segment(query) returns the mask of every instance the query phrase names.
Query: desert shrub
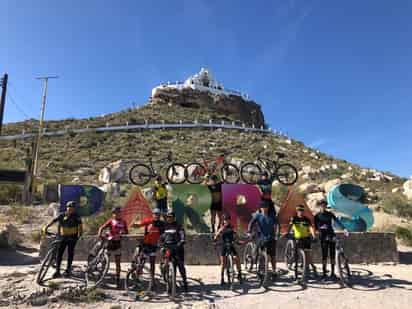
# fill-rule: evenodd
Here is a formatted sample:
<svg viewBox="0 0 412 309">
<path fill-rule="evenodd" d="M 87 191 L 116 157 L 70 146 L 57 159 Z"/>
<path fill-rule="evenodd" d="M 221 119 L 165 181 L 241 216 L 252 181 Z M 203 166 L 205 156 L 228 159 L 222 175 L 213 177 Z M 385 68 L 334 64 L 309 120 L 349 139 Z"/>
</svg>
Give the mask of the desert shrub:
<svg viewBox="0 0 412 309">
<path fill-rule="evenodd" d="M 22 187 L 22 186 L 14 184 L 2 184 L 0 187 L 0 204 L 6 204 L 15 203 L 19 201 L 21 201 Z"/>
<path fill-rule="evenodd" d="M 410 246 L 412 246 L 412 230 L 410 230 L 410 229 L 398 226 L 395 231 L 397 237 L 407 245 Z"/>
<path fill-rule="evenodd" d="M 20 223 L 27 223 L 29 222 L 31 217 L 32 217 L 32 211 L 30 208 L 23 206 L 13 205 L 15 206 L 11 206 L 7 214 L 10 217 L 14 219 L 14 221 L 16 221 Z"/>
<path fill-rule="evenodd" d="M 381 204 L 383 210 L 387 213 L 396 215 L 402 217 L 408 218 L 412 218 L 412 202 L 407 199 L 402 193 L 389 193 L 382 199 Z"/>
</svg>

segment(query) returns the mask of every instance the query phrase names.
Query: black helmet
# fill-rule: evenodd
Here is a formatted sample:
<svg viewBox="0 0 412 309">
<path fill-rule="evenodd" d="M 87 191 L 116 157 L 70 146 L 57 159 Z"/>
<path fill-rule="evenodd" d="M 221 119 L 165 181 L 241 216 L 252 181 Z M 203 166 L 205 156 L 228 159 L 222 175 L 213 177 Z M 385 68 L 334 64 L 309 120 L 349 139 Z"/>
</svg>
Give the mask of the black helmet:
<svg viewBox="0 0 412 309">
<path fill-rule="evenodd" d="M 66 204 L 66 208 L 75 208 L 76 206 L 76 205 L 75 201 L 68 201 Z"/>
<path fill-rule="evenodd" d="M 296 206 L 296 210 L 299 211 L 304 211 L 305 210 L 305 206 L 301 204 L 300 204 Z"/>
<path fill-rule="evenodd" d="M 210 179 L 213 181 L 216 181 L 214 182 L 218 181 L 218 176 L 216 175 L 211 175 Z"/>
<path fill-rule="evenodd" d="M 222 219 L 225 220 L 230 220 L 231 218 L 230 214 L 226 213 L 222 215 Z"/>
<path fill-rule="evenodd" d="M 167 211 L 166 216 L 169 217 L 173 217 L 174 219 L 175 215 L 174 211 L 170 209 L 170 210 Z"/>
<path fill-rule="evenodd" d="M 266 177 L 270 176 L 269 175 L 267 171 L 264 171 L 264 173 L 263 171 L 261 175 Z"/>
<path fill-rule="evenodd" d="M 121 207 L 117 206 L 112 208 L 112 213 L 121 212 Z"/>
</svg>

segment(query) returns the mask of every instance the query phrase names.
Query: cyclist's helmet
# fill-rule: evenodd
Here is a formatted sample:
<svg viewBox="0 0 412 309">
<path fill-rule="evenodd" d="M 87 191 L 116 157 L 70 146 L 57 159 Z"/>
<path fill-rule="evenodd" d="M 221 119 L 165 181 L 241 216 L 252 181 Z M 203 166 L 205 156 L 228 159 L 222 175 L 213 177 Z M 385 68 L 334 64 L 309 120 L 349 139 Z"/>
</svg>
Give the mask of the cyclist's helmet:
<svg viewBox="0 0 412 309">
<path fill-rule="evenodd" d="M 75 208 L 76 206 L 76 205 L 75 201 L 68 201 L 66 204 L 66 208 Z"/>
<path fill-rule="evenodd" d="M 267 171 L 264 171 L 261 175 L 265 177 L 268 177 L 269 175 Z"/>
<path fill-rule="evenodd" d="M 174 211 L 170 209 L 169 211 L 168 209 L 166 216 L 169 217 L 173 217 L 174 219 L 175 215 Z"/>
<path fill-rule="evenodd" d="M 121 211 L 121 207 L 117 206 L 112 208 L 112 213 L 122 212 Z"/>
<path fill-rule="evenodd" d="M 297 211 L 304 211 L 305 209 L 304 205 L 297 205 L 296 208 Z"/>
<path fill-rule="evenodd" d="M 152 213 L 155 215 L 160 215 L 161 213 L 160 209 L 158 208 L 154 208 L 156 209 L 153 209 Z"/>
<path fill-rule="evenodd" d="M 222 215 L 222 219 L 225 220 L 230 220 L 231 218 L 230 214 L 226 213 Z"/>
</svg>

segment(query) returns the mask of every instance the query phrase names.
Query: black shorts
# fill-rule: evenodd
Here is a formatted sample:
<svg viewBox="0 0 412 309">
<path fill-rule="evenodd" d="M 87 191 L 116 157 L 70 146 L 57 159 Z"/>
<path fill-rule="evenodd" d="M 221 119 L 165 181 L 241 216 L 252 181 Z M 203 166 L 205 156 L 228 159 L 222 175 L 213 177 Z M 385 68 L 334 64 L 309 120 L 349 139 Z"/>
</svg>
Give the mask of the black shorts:
<svg viewBox="0 0 412 309">
<path fill-rule="evenodd" d="M 210 210 L 215 211 L 222 211 L 222 204 L 220 203 L 212 203 L 210 209 Z"/>
<path fill-rule="evenodd" d="M 121 241 L 119 240 L 109 240 L 108 243 L 107 248 L 109 252 L 115 255 L 121 255 Z"/>
<path fill-rule="evenodd" d="M 152 256 L 156 256 L 156 254 L 158 247 L 157 245 L 142 244 L 140 248 L 139 247 L 139 251 L 142 250 L 145 255 Z"/>
<path fill-rule="evenodd" d="M 312 240 L 310 237 L 304 237 L 306 238 L 296 239 L 296 244 L 297 248 L 305 250 L 311 250 Z"/>
<path fill-rule="evenodd" d="M 238 256 L 237 251 L 234 245 L 229 245 L 222 244 L 221 249 L 221 256 L 226 256 L 228 254 L 232 254 L 234 256 Z"/>
<path fill-rule="evenodd" d="M 265 247 L 267 251 L 267 254 L 271 257 L 276 257 L 276 248 L 277 244 L 276 239 L 271 239 L 269 240 L 260 240 L 260 246 Z"/>
</svg>

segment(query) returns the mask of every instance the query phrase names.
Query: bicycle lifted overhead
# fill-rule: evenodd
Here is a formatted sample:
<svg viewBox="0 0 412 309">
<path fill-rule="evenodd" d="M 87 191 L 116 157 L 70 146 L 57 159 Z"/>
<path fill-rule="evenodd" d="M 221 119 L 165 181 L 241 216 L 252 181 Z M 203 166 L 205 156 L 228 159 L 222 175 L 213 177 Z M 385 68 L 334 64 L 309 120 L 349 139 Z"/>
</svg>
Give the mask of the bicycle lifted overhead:
<svg viewBox="0 0 412 309">
<path fill-rule="evenodd" d="M 240 178 L 239 171 L 237 167 L 233 164 L 227 162 L 225 154 L 223 154 L 212 160 L 206 159 L 204 153 L 202 153 L 202 163 L 196 162 L 191 163 L 187 165 L 185 172 L 185 176 L 187 181 L 192 184 L 199 184 L 203 181 L 206 176 L 215 175 L 220 173 L 222 180 L 227 183 L 233 184 L 238 182 Z"/>
<path fill-rule="evenodd" d="M 276 152 L 276 161 L 262 156 L 258 156 L 256 162 L 247 162 L 242 165 L 240 172 L 241 178 L 245 183 L 250 184 L 256 184 L 265 170 L 268 173 L 271 179 L 276 179 L 282 184 L 287 186 L 292 185 L 298 180 L 298 172 L 295 166 L 289 163 L 281 163 L 280 160 L 286 158 L 286 154 L 280 152 Z"/>
<path fill-rule="evenodd" d="M 147 184 L 151 179 L 155 178 L 160 175 L 165 171 L 166 177 L 169 183 L 176 184 L 180 184 L 186 181 L 185 170 L 185 166 L 179 163 L 175 163 L 173 159 L 173 153 L 170 151 L 168 152 L 166 157 L 160 160 L 160 165 L 159 169 L 155 169 L 153 162 L 152 152 L 150 150 L 148 154 L 149 160 L 149 164 L 139 163 L 135 165 L 130 169 L 129 174 L 129 178 L 132 183 L 138 186 L 143 186 Z"/>
</svg>

